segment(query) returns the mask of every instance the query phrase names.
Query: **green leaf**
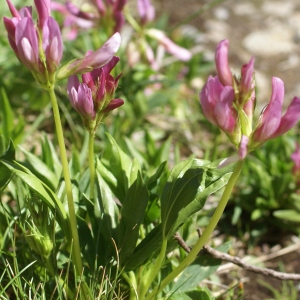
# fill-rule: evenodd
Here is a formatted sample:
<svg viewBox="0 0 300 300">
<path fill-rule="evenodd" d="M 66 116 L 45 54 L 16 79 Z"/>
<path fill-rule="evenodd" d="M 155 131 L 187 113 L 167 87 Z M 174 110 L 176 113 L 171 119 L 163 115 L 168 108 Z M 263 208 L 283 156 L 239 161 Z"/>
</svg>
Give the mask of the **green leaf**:
<svg viewBox="0 0 300 300">
<path fill-rule="evenodd" d="M 167 161 L 165 161 L 160 164 L 155 173 L 146 180 L 146 184 L 149 190 L 150 190 L 156 186 L 157 181 L 160 177 L 166 170 L 166 167 Z"/>
<path fill-rule="evenodd" d="M 135 249 L 133 254 L 131 256 L 126 262 L 125 267 L 128 270 L 133 270 L 144 263 L 155 251 L 159 249 L 162 242 L 162 237 L 161 224 L 159 225 L 153 229 L 151 231 L 138 245 Z"/>
<path fill-rule="evenodd" d="M 20 164 L 16 162 L 9 161 L 1 158 L 0 163 L 9 169 L 14 175 L 18 177 L 34 192 L 43 200 L 57 217 L 57 220 L 64 232 L 64 233 L 69 241 L 71 240 L 71 234 L 69 220 L 67 213 L 64 208 L 62 204 L 53 191 L 45 184 L 34 175 L 26 168 Z"/>
<path fill-rule="evenodd" d="M 120 233 L 118 245 L 120 250 L 120 261 L 121 265 L 130 257 L 131 257 L 135 249 L 139 235 L 139 228 L 143 220 L 148 201 L 148 191 L 142 179 L 140 172 L 139 172 L 136 180 L 130 187 L 126 196 L 122 204 L 121 212 L 121 216 Z"/>
<path fill-rule="evenodd" d="M 23 147 L 19 146 L 20 150 L 22 151 L 25 156 L 28 169 L 35 175 L 43 182 L 53 190 L 53 191 L 56 190 L 59 181 L 59 177 L 57 177 L 47 165 L 39 158 L 33 154 L 24 149 Z"/>
<path fill-rule="evenodd" d="M 165 237 L 170 238 L 173 232 L 193 214 L 203 207 L 205 200 L 209 194 L 213 193 L 226 184 L 231 174 L 232 165 L 221 169 L 217 169 L 218 162 L 212 163 L 195 159 L 191 159 L 186 161 L 181 162 L 174 167 L 165 186 L 163 197 L 165 197 L 164 205 L 169 205 L 172 214 L 167 215 L 167 211 L 165 208 L 165 213 L 166 219 L 170 221 L 168 232 L 169 232 Z M 134 269 L 145 262 L 160 246 L 162 242 L 162 223 L 153 229 L 140 243 L 136 248 L 133 254 L 126 263 L 126 269 Z M 174 203 L 177 205 L 173 205 L 172 198 L 179 202 L 181 201 L 184 203 Z M 191 194 L 189 193 L 189 189 L 193 189 Z"/>
<path fill-rule="evenodd" d="M 163 143 L 156 154 L 155 165 L 156 166 L 160 165 L 163 161 L 167 161 L 169 160 L 170 152 L 170 148 L 172 140 L 172 137 L 170 137 Z"/>
<path fill-rule="evenodd" d="M 7 185 L 8 183 L 11 179 L 13 175 L 13 174 L 5 165 L 1 164 L 0 165 L 0 189 L 4 189 Z M 0 159 L 13 160 L 15 159 L 15 149 L 13 144 L 11 140 L 9 140 L 9 143 L 7 148 L 5 152 L 1 155 Z"/>
<path fill-rule="evenodd" d="M 132 157 L 134 157 L 138 160 L 139 164 L 146 167 L 146 168 L 148 167 L 148 163 L 140 152 L 136 149 L 131 140 L 126 137 L 124 137 L 124 140 L 127 148 Z"/>
<path fill-rule="evenodd" d="M 130 178 L 130 174 L 132 166 L 132 161 L 130 157 L 126 154 L 121 149 L 113 138 L 113 137 L 107 134 L 110 144 L 109 142 L 101 158 L 102 164 L 106 167 L 109 172 L 113 174 L 117 181 L 118 194 L 123 196 L 118 199 L 122 202 L 127 192 L 129 186 Z"/>
<path fill-rule="evenodd" d="M 97 160 L 97 171 L 98 171 L 100 175 L 110 188 L 114 194 L 118 199 L 124 199 L 125 196 L 123 188 L 121 187 L 117 179 L 112 172 L 111 172 L 104 166 L 100 160 Z"/>
<path fill-rule="evenodd" d="M 112 239 L 117 241 L 118 235 L 117 231 L 119 226 L 119 215 L 120 215 L 118 207 L 114 200 L 114 196 L 110 188 L 102 178 L 98 171 L 97 174 L 97 178 L 96 182 L 98 194 L 98 202 L 96 199 L 94 206 L 94 210 L 95 216 L 100 222 L 100 229 L 107 242 L 111 245 Z"/>
<path fill-rule="evenodd" d="M 300 223 L 300 212 L 299 212 L 295 210 L 290 210 L 286 209 L 288 210 L 277 210 L 273 212 L 273 215 L 278 218 L 280 219 L 287 220 L 287 221 Z"/>
<path fill-rule="evenodd" d="M 1 88 L 1 96 L 0 107 L 0 111 L 2 122 L 1 121 L 2 127 L 2 131 L 4 135 L 8 138 L 8 137 L 13 138 L 11 135 L 11 133 L 13 130 L 15 126 L 14 123 L 14 115 L 11 107 L 6 93 L 4 89 L 5 88 Z"/>
<path fill-rule="evenodd" d="M 189 296 L 184 293 L 177 293 L 168 298 L 168 300 L 193 300 L 193 299 L 189 297 Z"/>
<path fill-rule="evenodd" d="M 70 174 L 71 178 L 77 177 L 75 176 L 81 172 L 80 157 L 78 152 L 76 148 L 74 147 L 72 147 L 72 155 L 69 165 L 70 163 Z"/>
<path fill-rule="evenodd" d="M 10 105 L 9 100 L 5 91 L 4 88 L 1 88 L 1 92 L 0 105 L 0 114 L 2 122 L 0 122 L 1 125 L 2 123 L 1 130 L 2 132 L 5 137 L 13 139 L 14 143 L 19 143 L 23 136 L 25 125 L 24 120 L 22 116 L 19 116 L 17 121 L 15 124 L 15 119 L 13 111 Z"/>
<path fill-rule="evenodd" d="M 174 167 L 168 179 L 163 191 L 161 198 L 161 216 L 163 227 L 163 236 L 168 238 L 193 214 L 198 211 L 203 207 L 208 196 L 216 191 L 225 185 L 229 179 L 231 166 L 217 170 L 215 162 L 211 164 L 209 161 L 195 159 L 191 159 L 186 161 L 181 162 Z"/>
<path fill-rule="evenodd" d="M 193 300 L 215 300 L 215 298 L 207 287 L 202 287 L 201 290 L 197 290 L 186 292 L 187 295 Z"/>
<path fill-rule="evenodd" d="M 141 172 L 141 167 L 137 159 L 135 157 L 132 161 L 130 176 L 130 180 L 129 182 L 130 186 L 135 182 L 138 176 L 138 173 Z"/>
<path fill-rule="evenodd" d="M 42 160 L 55 174 L 58 178 L 61 176 L 62 168 L 60 160 L 58 157 L 57 152 L 53 145 L 53 144 L 47 135 L 44 135 L 44 136 L 41 142 L 42 148 Z"/>
<path fill-rule="evenodd" d="M 211 275 L 215 273 L 220 265 L 222 264 L 222 260 L 214 258 L 209 255 L 203 254 L 198 257 L 193 263 L 193 264 L 189 266 L 183 271 L 178 279 L 172 287 L 172 291 L 181 292 L 185 292 L 193 290 L 206 278 Z M 223 252 L 227 252 L 230 247 L 230 243 L 225 243 L 215 249 Z"/>
</svg>

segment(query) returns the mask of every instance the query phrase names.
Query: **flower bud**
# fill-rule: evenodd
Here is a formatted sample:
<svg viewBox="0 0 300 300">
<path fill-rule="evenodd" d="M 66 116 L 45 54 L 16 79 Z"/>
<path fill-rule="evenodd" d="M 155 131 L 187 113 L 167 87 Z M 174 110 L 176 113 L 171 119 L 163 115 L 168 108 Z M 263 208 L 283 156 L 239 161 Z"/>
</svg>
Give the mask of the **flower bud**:
<svg viewBox="0 0 300 300">
<path fill-rule="evenodd" d="M 218 44 L 215 55 L 215 59 L 216 67 L 218 74 L 218 76 L 221 82 L 224 86 L 229 85 L 229 86 L 233 86 L 233 81 L 232 74 L 229 67 L 228 60 L 228 40 L 223 40 Z"/>
<path fill-rule="evenodd" d="M 254 57 L 252 57 L 249 62 L 249 63 L 242 66 L 241 73 L 240 87 L 240 91 L 245 94 L 250 94 L 252 91 L 254 87 L 253 86 L 253 82 L 254 64 Z"/>
<path fill-rule="evenodd" d="M 141 22 L 143 25 L 147 23 L 152 21 L 155 17 L 155 10 L 150 0 L 138 0 L 137 2 L 138 12 L 141 19 Z"/>
<path fill-rule="evenodd" d="M 109 62 L 113 56 L 118 50 L 120 46 L 121 42 L 121 35 L 117 32 L 100 48 L 94 52 L 87 55 L 83 58 L 74 60 L 70 62 L 61 68 L 58 73 L 57 78 L 62 79 L 68 77 L 75 74 L 80 74 L 90 72 L 94 69 L 99 68 Z"/>
<path fill-rule="evenodd" d="M 177 45 L 166 36 L 165 33 L 159 30 L 151 28 L 151 29 L 146 30 L 145 33 L 150 37 L 158 41 L 165 49 L 165 50 L 179 59 L 183 61 L 187 61 L 191 59 L 192 55 L 190 51 L 184 48 Z"/>
</svg>

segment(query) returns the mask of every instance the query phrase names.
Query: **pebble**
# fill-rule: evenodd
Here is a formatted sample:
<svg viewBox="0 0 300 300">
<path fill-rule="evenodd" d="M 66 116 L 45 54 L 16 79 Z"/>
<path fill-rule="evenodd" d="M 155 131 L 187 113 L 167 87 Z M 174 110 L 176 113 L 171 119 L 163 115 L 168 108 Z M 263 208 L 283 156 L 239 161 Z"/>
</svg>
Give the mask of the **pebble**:
<svg viewBox="0 0 300 300">
<path fill-rule="evenodd" d="M 277 26 L 263 30 L 259 30 L 251 32 L 243 41 L 243 45 L 251 52 L 257 55 L 266 56 L 273 56 L 278 55 L 284 53 L 289 53 L 293 51 L 295 47 L 293 43 L 293 33 L 289 27 L 285 25 L 277 25 Z"/>
</svg>

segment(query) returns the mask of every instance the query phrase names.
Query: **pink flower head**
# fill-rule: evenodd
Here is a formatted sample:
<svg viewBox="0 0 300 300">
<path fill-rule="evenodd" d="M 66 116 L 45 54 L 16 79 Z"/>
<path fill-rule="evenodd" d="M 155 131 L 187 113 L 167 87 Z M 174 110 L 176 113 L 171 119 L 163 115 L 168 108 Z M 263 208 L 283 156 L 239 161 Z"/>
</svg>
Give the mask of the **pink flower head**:
<svg viewBox="0 0 300 300">
<path fill-rule="evenodd" d="M 138 10 L 141 21 L 141 22 L 143 25 L 152 21 L 155 17 L 155 10 L 150 0 L 138 0 L 137 3 Z"/>
<path fill-rule="evenodd" d="M 106 31 L 108 35 L 115 33 L 120 31 L 125 22 L 125 18 L 123 12 L 124 7 L 127 1 L 128 0 L 90 0 L 91 3 L 94 7 L 88 12 L 83 11 L 68 0 L 65 5 L 55 2 L 52 4 L 52 8 L 58 11 L 63 14 L 65 18 L 64 25 L 66 27 L 71 27 L 71 31 L 69 32 L 68 37 L 72 39 L 77 36 L 77 30 L 79 27 L 84 28 L 89 28 L 93 26 L 98 28 L 100 26 Z"/>
<path fill-rule="evenodd" d="M 57 11 L 62 14 L 64 18 L 63 26 L 64 30 L 66 28 L 67 30 L 65 34 L 67 39 L 72 40 L 73 40 L 77 37 L 79 28 L 83 28 L 85 29 L 92 28 L 94 25 L 94 15 L 90 13 L 85 13 L 80 11 L 75 5 L 68 1 L 65 5 L 55 1 L 51 1 L 51 9 L 55 11 Z"/>
<path fill-rule="evenodd" d="M 61 68 L 58 73 L 57 78 L 62 79 L 68 77 L 74 74 L 79 74 L 89 72 L 104 65 L 110 61 L 113 56 L 118 50 L 121 43 L 121 37 L 119 33 L 115 33 L 101 48 L 92 53 L 90 52 L 81 59 L 76 59 L 70 62 Z"/>
<path fill-rule="evenodd" d="M 179 59 L 183 61 L 187 61 L 191 59 L 192 55 L 190 51 L 184 48 L 179 46 L 169 39 L 164 32 L 153 28 L 146 30 L 146 34 L 150 37 L 158 41 L 165 49 L 168 52 Z"/>
<path fill-rule="evenodd" d="M 59 27 L 55 20 L 49 16 L 50 12 L 50 1 L 44 0 L 35 1 L 39 17 L 38 25 L 36 29 L 32 17 L 31 8 L 25 7 L 18 11 L 9 0 L 7 2 L 13 17 L 11 19 L 4 17 L 4 24 L 8 33 L 8 38 L 11 46 L 19 60 L 31 71 L 36 79 L 43 85 L 50 81 L 53 82 L 53 77 L 61 60 L 63 49 L 61 36 Z M 40 56 L 39 48 L 43 50 L 44 55 Z M 40 41 L 39 36 L 40 34 L 42 38 L 42 45 L 39 45 Z M 46 64 L 47 71 L 45 68 L 45 62 Z"/>
<path fill-rule="evenodd" d="M 234 96 L 234 89 L 230 86 L 223 86 L 218 77 L 214 77 L 210 76 L 207 81 L 199 95 L 202 108 L 204 114 L 208 121 L 218 126 L 226 133 L 227 133 L 232 140 L 236 144 L 240 142 L 236 138 L 237 113 L 233 106 Z"/>
<path fill-rule="evenodd" d="M 97 115 L 105 117 L 114 109 L 124 104 L 123 100 L 118 98 L 113 100 L 114 93 L 118 85 L 118 81 L 122 74 L 121 74 L 114 78 L 110 73 L 119 61 L 119 57 L 113 56 L 109 62 L 102 67 L 94 69 L 90 72 L 86 73 L 82 75 L 82 83 L 80 83 L 76 75 L 69 76 L 68 85 L 68 94 L 71 104 L 81 115 L 88 130 L 95 130 L 98 124 L 99 118 Z M 86 55 L 87 57 L 93 54 L 90 50 Z"/>
<path fill-rule="evenodd" d="M 71 104 L 74 108 L 84 119 L 93 120 L 95 119 L 96 114 L 94 110 L 94 105 L 92 97 L 92 92 L 90 88 L 84 83 L 80 83 L 76 75 L 72 75 L 68 80 L 67 93 Z"/>
<path fill-rule="evenodd" d="M 283 117 L 281 116 L 282 112 L 282 107 L 284 96 L 284 84 L 282 80 L 273 76 L 272 83 L 272 95 L 270 101 L 268 105 L 262 113 L 260 119 L 256 128 L 253 133 L 252 139 L 254 144 L 260 144 L 268 140 L 279 136 L 283 134 L 289 130 L 299 121 L 300 117 L 300 98 L 294 97 L 286 112 Z"/>
<path fill-rule="evenodd" d="M 99 111 L 105 108 L 112 99 L 118 84 L 118 81 L 122 74 L 121 74 L 114 78 L 110 73 L 119 61 L 119 57 L 114 56 L 107 64 L 102 67 L 95 69 L 89 73 L 83 74 L 82 77 L 83 82 L 89 86 L 93 92 L 93 97 L 95 105 L 95 111 Z"/>
<path fill-rule="evenodd" d="M 220 81 L 224 86 L 228 85 L 234 87 L 236 91 L 240 94 L 239 99 L 240 104 L 243 105 L 249 100 L 249 96 L 253 94 L 254 90 L 254 83 L 253 79 L 254 69 L 254 57 L 251 58 L 248 64 L 243 65 L 241 71 L 241 77 L 239 80 L 234 76 L 233 76 L 228 63 L 228 47 L 229 43 L 228 40 L 223 40 L 218 44 L 215 55 L 215 59 L 216 67 Z"/>
</svg>

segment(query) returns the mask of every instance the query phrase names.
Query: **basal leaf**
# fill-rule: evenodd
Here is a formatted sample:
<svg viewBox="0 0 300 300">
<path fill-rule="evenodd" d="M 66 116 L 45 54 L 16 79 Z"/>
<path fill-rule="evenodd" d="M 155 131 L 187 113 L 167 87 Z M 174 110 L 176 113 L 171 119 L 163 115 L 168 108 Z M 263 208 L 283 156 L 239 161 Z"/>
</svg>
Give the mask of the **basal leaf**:
<svg viewBox="0 0 300 300">
<path fill-rule="evenodd" d="M 210 163 L 209 161 L 205 161 L 190 159 L 185 161 L 181 162 L 174 167 L 165 185 L 161 198 L 161 216 L 163 227 L 163 236 L 169 236 L 171 230 L 178 216 L 179 211 L 195 199 L 198 193 L 205 189 L 203 186 L 200 188 L 202 180 L 203 174 L 205 171 L 204 166 L 208 166 Z"/>
<path fill-rule="evenodd" d="M 64 232 L 69 241 L 71 240 L 71 237 L 69 219 L 67 213 L 64 208 L 61 202 L 50 188 L 40 180 L 26 168 L 20 164 L 12 161 L 8 161 L 4 159 L 0 159 L 0 163 L 9 169 L 14 175 L 18 177 L 33 191 L 43 200 L 47 203 L 48 207 L 52 210 L 53 214 L 57 216 L 57 220 Z"/>
<path fill-rule="evenodd" d="M 148 191 L 141 177 L 139 172 L 135 181 L 130 187 L 122 204 L 121 213 L 121 221 L 119 241 L 118 243 L 120 250 L 120 258 L 121 266 L 132 254 L 136 246 L 139 234 L 139 228 L 143 220 L 148 201 Z"/>
<path fill-rule="evenodd" d="M 4 187 L 6 187 L 8 183 L 11 179 L 13 175 L 13 174 L 5 165 L 1 164 L 0 165 L 0 189 L 4 189 Z M 15 151 L 14 146 L 11 140 L 9 140 L 9 143 L 7 148 L 5 152 L 0 156 L 0 161 L 1 159 L 14 160 L 15 158 Z M 4 145 L 4 140 L 3 142 L 3 147 Z"/>
<path fill-rule="evenodd" d="M 151 231 L 138 245 L 135 249 L 134 252 L 128 260 L 126 261 L 125 268 L 129 270 L 133 270 L 144 263 L 156 250 L 158 250 L 162 242 L 162 237 L 161 224 L 160 224 Z"/>
<path fill-rule="evenodd" d="M 121 149 L 113 138 L 113 137 L 108 134 L 107 135 L 109 142 L 101 158 L 102 164 L 106 167 L 108 171 L 112 173 L 115 178 L 117 179 L 119 194 L 123 193 L 122 196 L 119 200 L 122 202 L 125 196 L 129 186 L 132 161 L 132 159 Z"/>
<path fill-rule="evenodd" d="M 100 222 L 99 226 L 107 242 L 111 243 L 112 238 L 116 241 L 118 237 L 118 233 L 117 233 L 119 225 L 119 210 L 117 205 L 114 199 L 114 196 L 110 188 L 107 184 L 102 178 L 98 171 L 97 174 L 97 182 L 96 182 L 98 193 L 98 199 L 95 200 L 94 208 L 95 216 Z"/>
<path fill-rule="evenodd" d="M 15 126 L 14 123 L 14 116 L 13 111 L 11 107 L 6 93 L 4 89 L 5 88 L 1 88 L 0 107 L 0 113 L 2 121 L 1 124 L 2 129 L 2 133 L 8 138 L 13 138 L 11 135 L 12 132 Z"/>
<path fill-rule="evenodd" d="M 56 190 L 59 181 L 59 177 L 48 167 L 46 163 L 45 163 L 39 158 L 35 155 L 29 152 L 22 147 L 19 146 L 20 150 L 22 151 L 25 156 L 28 169 L 35 175 L 43 182 L 53 190 L 53 191 Z"/>
</svg>

